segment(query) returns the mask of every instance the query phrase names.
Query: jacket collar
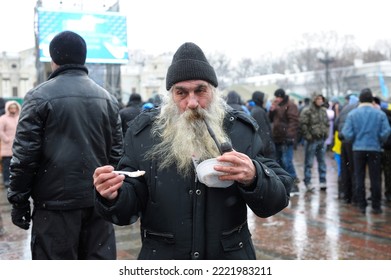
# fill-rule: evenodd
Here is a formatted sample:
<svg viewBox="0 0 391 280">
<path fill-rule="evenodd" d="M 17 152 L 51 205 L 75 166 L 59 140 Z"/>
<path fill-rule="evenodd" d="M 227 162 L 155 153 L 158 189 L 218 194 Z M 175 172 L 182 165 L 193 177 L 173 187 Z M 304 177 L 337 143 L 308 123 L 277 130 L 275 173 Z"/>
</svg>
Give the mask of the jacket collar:
<svg viewBox="0 0 391 280">
<path fill-rule="evenodd" d="M 363 106 L 373 107 L 373 104 L 369 102 L 362 102 L 364 103 L 360 103 L 358 107 L 365 107 Z"/>
<path fill-rule="evenodd" d="M 61 66 L 51 73 L 47 80 L 49 80 L 57 76 L 66 71 L 71 70 L 80 70 L 86 72 L 86 74 L 88 74 L 88 70 L 84 65 L 76 64 L 66 64 Z"/>
</svg>

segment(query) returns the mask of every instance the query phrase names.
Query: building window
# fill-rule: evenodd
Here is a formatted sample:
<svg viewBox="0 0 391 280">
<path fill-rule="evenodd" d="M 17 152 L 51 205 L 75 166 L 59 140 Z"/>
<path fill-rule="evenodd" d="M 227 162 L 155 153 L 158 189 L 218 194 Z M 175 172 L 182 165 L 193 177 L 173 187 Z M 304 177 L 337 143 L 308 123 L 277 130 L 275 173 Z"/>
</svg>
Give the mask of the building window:
<svg viewBox="0 0 391 280">
<path fill-rule="evenodd" d="M 18 88 L 16 87 L 12 87 L 12 96 L 14 97 L 18 97 Z"/>
<path fill-rule="evenodd" d="M 8 79 L 3 79 L 2 84 L 2 89 L 3 97 L 7 97 L 10 96 L 11 92 L 9 91 L 11 91 L 10 86 L 10 80 Z"/>
<path fill-rule="evenodd" d="M 29 86 L 28 82 L 28 78 L 21 78 L 20 81 L 19 87 L 21 94 L 25 94 L 28 90 L 28 86 Z M 19 96 L 14 96 L 17 97 Z"/>
</svg>

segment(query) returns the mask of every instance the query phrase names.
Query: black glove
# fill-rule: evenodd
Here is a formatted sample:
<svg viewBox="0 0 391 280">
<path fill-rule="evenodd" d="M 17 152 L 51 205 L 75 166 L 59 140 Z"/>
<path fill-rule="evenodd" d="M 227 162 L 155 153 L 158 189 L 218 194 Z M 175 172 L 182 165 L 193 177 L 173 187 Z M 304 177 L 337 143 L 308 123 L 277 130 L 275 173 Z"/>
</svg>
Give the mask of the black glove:
<svg viewBox="0 0 391 280">
<path fill-rule="evenodd" d="M 12 208 L 11 214 L 12 222 L 17 226 L 23 229 L 28 230 L 30 225 L 31 218 L 31 214 L 30 204 L 18 205 L 14 204 Z"/>
</svg>

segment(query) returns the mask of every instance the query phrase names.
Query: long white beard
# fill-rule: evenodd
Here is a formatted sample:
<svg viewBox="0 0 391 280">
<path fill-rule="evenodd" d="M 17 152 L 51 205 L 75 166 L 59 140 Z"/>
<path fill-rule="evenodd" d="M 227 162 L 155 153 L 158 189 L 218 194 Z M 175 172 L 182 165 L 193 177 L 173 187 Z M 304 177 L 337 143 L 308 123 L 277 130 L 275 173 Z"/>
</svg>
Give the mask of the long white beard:
<svg viewBox="0 0 391 280">
<path fill-rule="evenodd" d="M 218 147 L 210 135 L 206 127 L 205 120 L 214 132 L 217 140 L 221 143 L 228 141 L 228 138 L 223 129 L 223 122 L 226 109 L 225 102 L 214 92 L 214 97 L 210 105 L 207 109 L 198 108 L 197 110 L 187 110 L 183 113 L 180 113 L 176 105 L 170 97 L 163 101 L 161 112 L 159 116 L 153 125 L 152 134 L 161 138 L 162 141 L 156 145 L 146 154 L 147 158 L 158 160 L 160 169 L 168 168 L 169 166 L 176 165 L 178 172 L 185 177 L 192 174 L 194 167 L 192 157 L 193 156 L 200 160 L 211 158 L 219 155 Z"/>
</svg>

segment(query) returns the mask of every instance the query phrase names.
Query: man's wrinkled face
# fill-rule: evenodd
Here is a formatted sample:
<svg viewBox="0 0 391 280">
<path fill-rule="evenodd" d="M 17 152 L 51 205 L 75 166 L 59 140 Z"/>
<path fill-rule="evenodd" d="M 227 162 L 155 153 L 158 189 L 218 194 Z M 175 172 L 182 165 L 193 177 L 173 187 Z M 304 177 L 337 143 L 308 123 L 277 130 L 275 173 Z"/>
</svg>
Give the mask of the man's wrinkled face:
<svg viewBox="0 0 391 280">
<path fill-rule="evenodd" d="M 191 80 L 177 83 L 174 85 L 172 91 L 174 103 L 176 104 L 180 113 L 183 113 L 188 110 L 192 110 L 197 111 L 196 109 L 200 107 L 206 110 L 210 104 L 212 100 L 212 90 L 210 86 L 207 82 L 200 80 Z M 193 116 L 197 119 L 197 113 Z"/>
</svg>

